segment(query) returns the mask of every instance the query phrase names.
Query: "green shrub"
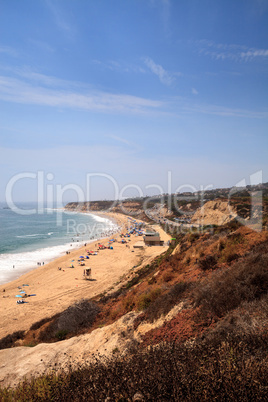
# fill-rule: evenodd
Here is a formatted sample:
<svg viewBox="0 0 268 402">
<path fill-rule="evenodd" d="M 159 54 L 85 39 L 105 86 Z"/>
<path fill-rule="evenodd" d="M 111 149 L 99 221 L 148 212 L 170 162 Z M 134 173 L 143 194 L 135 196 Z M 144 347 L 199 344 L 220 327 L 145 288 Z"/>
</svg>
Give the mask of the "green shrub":
<svg viewBox="0 0 268 402">
<path fill-rule="evenodd" d="M 45 324 L 50 321 L 56 318 L 56 314 L 54 317 L 46 318 L 39 320 L 41 321 L 35 322 L 35 323 L 31 325 L 30 330 L 36 330 L 38 329 Z"/>
<path fill-rule="evenodd" d="M 40 335 L 40 340 L 44 341 L 48 341 L 56 339 L 63 339 L 62 336 L 66 337 L 67 333 L 73 335 L 86 328 L 90 328 L 100 310 L 97 304 L 89 300 L 82 299 L 82 300 L 74 304 L 69 307 L 64 311 L 56 316 L 56 318 L 44 329 Z"/>
<path fill-rule="evenodd" d="M 219 317 L 223 316 L 228 312 L 239 306 L 243 302 L 258 299 L 268 292 L 268 242 L 256 247 L 244 260 L 235 262 L 230 268 L 220 272 L 216 272 L 211 275 L 202 283 L 197 287 L 194 296 L 196 304 L 200 305 L 205 314 L 209 312 Z"/>
<path fill-rule="evenodd" d="M 147 321 L 152 322 L 157 319 L 162 315 L 166 315 L 172 308 L 182 300 L 182 297 L 185 293 L 192 285 L 188 282 L 179 282 L 171 287 L 171 288 L 168 292 L 161 295 L 155 300 L 151 302 L 146 311 L 144 319 L 149 320 Z"/>
<path fill-rule="evenodd" d="M 208 256 L 201 258 L 198 263 L 200 268 L 204 271 L 211 269 L 215 269 L 217 264 L 217 261 L 215 256 L 213 255 L 208 255 Z"/>
<path fill-rule="evenodd" d="M 238 259 L 239 257 L 240 256 L 236 253 L 229 253 L 226 257 L 226 262 L 229 264 L 233 261 Z"/>
<path fill-rule="evenodd" d="M 148 308 L 150 304 L 158 298 L 162 292 L 160 288 L 156 288 L 144 294 L 143 294 L 138 298 L 137 305 L 138 310 L 144 310 Z"/>
<path fill-rule="evenodd" d="M 162 277 L 164 282 L 168 282 L 172 280 L 174 277 L 174 273 L 169 271 L 168 271 L 164 272 L 164 273 Z"/>
<path fill-rule="evenodd" d="M 0 349 L 3 349 L 10 348 L 14 345 L 17 340 L 23 339 L 25 332 L 26 331 L 17 331 L 4 337 L 0 340 Z"/>
<path fill-rule="evenodd" d="M 64 340 L 66 337 L 68 333 L 68 331 L 66 330 L 59 330 L 59 331 L 55 333 L 55 337 L 60 340 Z"/>
<path fill-rule="evenodd" d="M 199 239 L 200 236 L 199 233 L 191 233 L 189 237 L 189 241 L 192 243 L 198 239 Z"/>
</svg>

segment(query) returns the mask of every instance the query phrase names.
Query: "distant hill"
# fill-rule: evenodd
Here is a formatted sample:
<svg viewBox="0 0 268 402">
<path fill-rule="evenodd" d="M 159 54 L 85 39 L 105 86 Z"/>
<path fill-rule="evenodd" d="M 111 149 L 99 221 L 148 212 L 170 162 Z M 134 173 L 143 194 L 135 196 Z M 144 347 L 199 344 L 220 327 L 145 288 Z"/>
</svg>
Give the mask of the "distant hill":
<svg viewBox="0 0 268 402">
<path fill-rule="evenodd" d="M 89 202 L 70 202 L 64 207 L 68 210 L 72 210 L 84 212 L 101 212 L 101 211 L 121 213 L 127 214 L 146 221 L 150 220 L 154 220 L 160 223 L 165 219 L 171 222 L 190 223 L 195 213 L 209 201 L 220 201 L 225 204 L 228 203 L 232 211 L 228 216 L 231 215 L 232 219 L 237 215 L 244 219 L 249 219 L 251 211 L 252 196 L 258 191 L 262 191 L 262 209 L 264 226 L 268 224 L 268 183 L 238 188 L 222 188 L 200 192 L 191 193 L 187 192 L 169 195 L 165 194 L 159 196 L 130 198 L 122 201 L 117 200 L 111 201 L 102 200 Z M 208 218 L 204 224 L 215 224 L 214 220 L 209 221 Z M 224 220 L 219 220 L 219 224 L 224 223 Z M 196 216 L 192 222 L 196 223 Z M 231 219 L 225 219 L 226 222 Z"/>
</svg>

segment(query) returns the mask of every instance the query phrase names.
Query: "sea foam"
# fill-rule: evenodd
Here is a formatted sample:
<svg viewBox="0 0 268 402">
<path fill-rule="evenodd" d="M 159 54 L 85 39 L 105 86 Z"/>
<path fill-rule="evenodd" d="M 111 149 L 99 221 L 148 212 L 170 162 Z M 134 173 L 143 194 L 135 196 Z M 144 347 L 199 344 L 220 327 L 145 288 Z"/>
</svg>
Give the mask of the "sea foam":
<svg viewBox="0 0 268 402">
<path fill-rule="evenodd" d="M 92 219 L 90 223 L 92 230 L 76 236 L 69 233 L 68 238 L 61 237 L 54 231 L 41 233 L 36 232 L 25 234 L 19 234 L 13 237 L 23 241 L 29 239 L 29 242 L 23 247 L 28 247 L 30 243 L 32 248 L 33 247 L 31 239 L 40 239 L 41 243 L 36 244 L 36 249 L 31 250 L 23 249 L 18 250 L 18 252 L 7 252 L 0 254 L 0 284 L 6 283 L 17 278 L 23 274 L 42 265 L 47 263 L 54 259 L 63 255 L 68 251 L 80 247 L 86 242 L 95 241 L 103 237 L 107 237 L 118 230 L 118 226 L 109 219 L 98 216 L 89 213 Z M 52 243 L 51 245 L 45 244 L 48 240 L 50 237 Z M 85 218 L 85 214 L 79 214 L 81 219 Z M 99 228 L 98 223 L 102 223 L 100 231 Z M 57 244 L 57 242 L 61 242 L 61 244 Z"/>
</svg>

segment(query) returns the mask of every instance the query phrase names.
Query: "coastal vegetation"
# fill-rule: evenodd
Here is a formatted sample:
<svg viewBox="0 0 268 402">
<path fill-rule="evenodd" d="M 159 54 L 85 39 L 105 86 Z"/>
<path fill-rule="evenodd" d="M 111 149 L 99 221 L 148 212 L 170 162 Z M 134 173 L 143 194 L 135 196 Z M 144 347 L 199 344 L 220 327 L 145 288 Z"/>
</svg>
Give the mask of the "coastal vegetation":
<svg viewBox="0 0 268 402">
<path fill-rule="evenodd" d="M 184 344 L 170 343 L 164 344 L 156 348 L 150 348 L 146 350 L 136 350 L 126 357 L 115 356 L 111 359 L 100 360 L 97 355 L 94 362 L 84 365 L 75 370 L 71 370 L 67 373 L 55 374 L 51 369 L 51 374 L 23 382 L 14 390 L 0 390 L 1 401 L 19 401 L 23 402 L 38 401 L 119 401 L 123 402 L 132 401 L 195 401 L 204 400 L 249 401 L 262 401 L 266 399 L 268 385 L 267 372 L 267 362 L 264 357 L 267 352 L 267 337 L 249 335 L 227 339 L 223 342 L 218 339 L 196 342 L 194 346 Z"/>
<path fill-rule="evenodd" d="M 233 220 L 225 225 L 214 227 L 204 227 L 202 232 L 194 231 L 174 234 L 170 247 L 149 264 L 136 268 L 127 280 L 123 281 L 119 287 L 73 305 L 60 314 L 34 324 L 26 333 L 12 334 L 0 341 L 1 347 L 31 346 L 46 342 L 57 342 L 109 326 L 130 313 L 134 313 L 133 328 L 120 332 L 121 338 L 128 339 L 128 347 L 122 350 L 119 344 L 115 346 L 111 355 L 105 357 L 97 354 L 89 361 L 80 360 L 78 367 L 71 366 L 63 372 L 60 367 L 51 365 L 49 374 L 26 380 L 12 389 L 4 388 L 0 390 L 0 398 L 4 401 L 86 400 L 95 401 L 125 401 L 140 400 L 149 401 L 242 400 L 264 400 L 268 389 L 267 371 L 268 357 L 268 233 L 266 229 L 257 232 Z"/>
</svg>

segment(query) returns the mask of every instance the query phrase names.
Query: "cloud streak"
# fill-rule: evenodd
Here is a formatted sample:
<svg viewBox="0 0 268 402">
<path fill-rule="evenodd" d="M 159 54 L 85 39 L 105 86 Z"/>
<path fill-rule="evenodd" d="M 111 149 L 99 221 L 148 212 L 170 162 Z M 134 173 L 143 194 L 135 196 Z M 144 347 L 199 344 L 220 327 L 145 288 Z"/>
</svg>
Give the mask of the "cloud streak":
<svg viewBox="0 0 268 402">
<path fill-rule="evenodd" d="M 159 9 L 160 14 L 162 21 L 165 34 L 168 36 L 170 35 L 170 12 L 171 4 L 170 0 L 151 0 L 151 4 Z"/>
<path fill-rule="evenodd" d="M 268 57 L 268 49 L 249 48 L 245 46 L 233 44 L 218 44 L 212 41 L 202 40 L 197 42 L 197 45 L 199 53 L 204 55 L 209 56 L 213 59 L 218 60 L 223 60 L 230 59 L 237 62 L 242 61 L 246 62 L 247 61 L 252 61 L 256 59 L 263 59 Z"/>
<path fill-rule="evenodd" d="M 262 57 L 268 57 L 268 50 L 264 49 L 251 49 L 246 52 L 241 52 L 241 58 L 243 58 L 247 60 L 250 60 L 257 57 L 257 58 Z"/>
<path fill-rule="evenodd" d="M 1 46 L 0 44 L 0 53 L 8 54 L 9 55 L 15 57 L 18 55 L 18 52 L 12 48 L 8 46 Z"/>
<path fill-rule="evenodd" d="M 153 99 L 125 94 L 110 93 L 93 89 L 90 86 L 80 82 L 62 80 L 55 77 L 33 72 L 28 69 L 13 69 L 12 73 L 17 75 L 20 78 L 16 78 L 0 75 L 0 100 L 15 103 L 34 105 L 53 107 L 104 113 L 129 114 L 150 115 L 154 113 L 170 116 L 180 117 L 190 114 L 203 113 L 201 114 L 246 118 L 255 118 L 260 119 L 267 118 L 268 114 L 267 110 L 262 111 L 246 110 L 239 108 L 230 108 L 213 104 L 195 103 L 184 97 L 167 97 L 162 100 Z M 194 88 L 192 88 L 192 94 L 196 96 L 199 92 Z M 124 142 L 124 140 L 114 136 L 114 140 Z"/>
<path fill-rule="evenodd" d="M 199 113 L 203 114 L 220 116 L 225 117 L 249 118 L 254 119 L 268 119 L 268 111 L 256 111 L 237 108 L 230 108 L 222 106 L 207 104 L 189 104 L 182 106 L 182 110 L 187 113 Z"/>
<path fill-rule="evenodd" d="M 164 69 L 161 65 L 157 64 L 150 58 L 145 58 L 144 61 L 145 65 L 150 69 L 153 74 L 154 74 L 159 78 L 160 82 L 166 85 L 171 85 L 174 80 L 173 76 Z"/>
<path fill-rule="evenodd" d="M 92 64 L 94 64 L 98 66 L 102 69 L 120 73 L 140 73 L 144 74 L 146 70 L 142 67 L 138 66 L 134 64 L 130 64 L 123 61 L 120 61 L 112 60 L 105 62 L 100 60 L 94 59 L 96 60 L 92 60 Z"/>
<path fill-rule="evenodd" d="M 104 112 L 131 113 L 139 113 L 141 114 L 151 112 L 163 106 L 162 102 L 135 96 L 123 94 L 114 94 L 98 91 L 89 91 L 82 93 L 74 90 L 47 88 L 44 86 L 38 86 L 19 79 L 9 78 L 10 77 L 0 76 L 0 99 L 6 101 L 24 104 L 32 104 L 55 107 L 59 107 Z M 36 76 L 44 82 L 45 80 L 45 75 Z M 47 80 L 49 84 L 49 76 Z"/>
<path fill-rule="evenodd" d="M 67 22 L 63 12 L 60 8 L 56 2 L 50 0 L 46 0 L 46 4 L 48 8 L 52 14 L 54 21 L 59 30 L 64 34 L 68 36 L 73 35 L 74 31 L 73 26 L 69 23 Z"/>
</svg>

